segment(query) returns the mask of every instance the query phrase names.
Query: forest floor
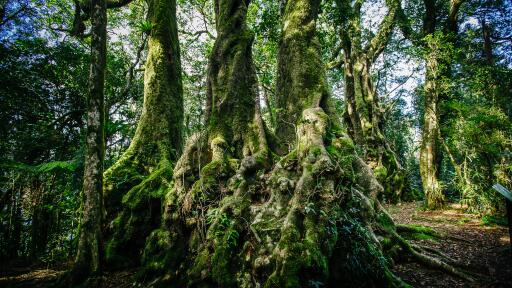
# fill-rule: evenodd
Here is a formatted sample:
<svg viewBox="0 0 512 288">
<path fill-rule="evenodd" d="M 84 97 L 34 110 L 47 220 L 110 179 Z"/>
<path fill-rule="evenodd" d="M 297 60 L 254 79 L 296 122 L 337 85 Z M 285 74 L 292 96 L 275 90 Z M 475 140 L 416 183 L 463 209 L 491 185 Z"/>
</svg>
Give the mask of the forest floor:
<svg viewBox="0 0 512 288">
<path fill-rule="evenodd" d="M 462 265 L 464 269 L 470 272 L 479 274 L 481 279 L 475 283 L 469 283 L 459 278 L 454 277 L 440 271 L 429 269 L 412 262 L 406 261 L 396 264 L 393 271 L 406 282 L 415 287 L 512 287 L 512 259 L 509 239 L 508 228 L 484 221 L 476 215 L 464 213 L 464 207 L 458 204 L 453 204 L 440 211 L 423 211 L 418 203 L 403 203 L 399 205 L 390 205 L 386 207 L 397 224 L 407 224 L 427 226 L 444 236 L 439 239 L 428 237 L 405 237 L 415 244 L 431 247 L 440 251 Z"/>
<path fill-rule="evenodd" d="M 415 287 L 512 287 L 512 260 L 507 227 L 483 222 L 481 218 L 475 215 L 465 213 L 462 206 L 454 204 L 441 211 L 421 211 L 419 203 L 403 203 L 399 205 L 390 205 L 386 207 L 397 224 L 409 224 L 427 226 L 442 234 L 443 238 L 439 239 L 428 237 L 408 237 L 413 243 L 437 249 L 463 265 L 466 270 L 481 275 L 481 280 L 475 283 L 470 283 L 436 270 L 429 269 L 409 261 L 403 261 L 394 266 L 393 271 L 405 281 Z M 51 268 L 45 267 L 21 267 L 11 266 L 0 270 L 0 287 L 40 287 L 52 282 L 67 269 L 67 264 Z M 126 287 L 134 287 L 131 279 L 137 270 L 122 271 L 106 273 L 102 278 L 101 288 Z"/>
</svg>

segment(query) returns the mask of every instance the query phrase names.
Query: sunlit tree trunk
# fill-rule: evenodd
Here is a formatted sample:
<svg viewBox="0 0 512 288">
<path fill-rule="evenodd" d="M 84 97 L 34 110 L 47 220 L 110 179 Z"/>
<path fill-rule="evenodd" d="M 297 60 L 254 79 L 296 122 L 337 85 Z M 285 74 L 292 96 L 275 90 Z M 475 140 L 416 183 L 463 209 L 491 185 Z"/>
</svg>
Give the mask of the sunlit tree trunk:
<svg viewBox="0 0 512 288">
<path fill-rule="evenodd" d="M 444 196 L 438 180 L 439 170 L 439 139 L 439 133 L 440 129 L 439 124 L 439 86 L 439 62 L 436 55 L 439 51 L 439 47 L 435 47 L 440 43 L 431 43 L 428 47 L 430 53 L 426 58 L 426 77 L 424 85 L 425 96 L 424 103 L 424 109 L 422 137 L 420 152 L 420 172 L 427 205 L 431 209 L 440 208 L 444 203 Z"/>
<path fill-rule="evenodd" d="M 440 168 L 441 147 L 439 142 L 440 136 L 440 122 L 443 116 L 448 114 L 448 110 L 443 113 L 440 108 L 440 103 L 444 102 L 449 100 L 448 85 L 445 80 L 451 75 L 452 56 L 450 51 L 455 43 L 457 31 L 457 15 L 463 0 L 451 0 L 447 16 L 442 29 L 437 29 L 436 25 L 441 14 L 435 0 L 424 0 L 425 8 L 425 17 L 423 23 L 424 47 L 426 51 L 425 63 L 426 67 L 426 76 L 424 86 L 424 111 L 422 137 L 420 152 L 420 173 L 426 200 L 426 206 L 431 209 L 439 208 L 444 205 L 444 195 L 438 179 Z"/>
</svg>

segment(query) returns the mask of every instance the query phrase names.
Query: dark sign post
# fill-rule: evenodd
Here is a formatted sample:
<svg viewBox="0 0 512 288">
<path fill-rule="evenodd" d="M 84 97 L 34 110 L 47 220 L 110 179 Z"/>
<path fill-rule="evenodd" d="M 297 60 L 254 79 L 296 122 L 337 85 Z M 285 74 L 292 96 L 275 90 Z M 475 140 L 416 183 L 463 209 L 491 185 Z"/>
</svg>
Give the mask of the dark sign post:
<svg viewBox="0 0 512 288">
<path fill-rule="evenodd" d="M 510 239 L 511 247 L 512 248 L 512 192 L 511 192 L 501 185 L 500 184 L 496 184 L 492 186 L 498 192 L 505 197 L 506 207 L 507 211 L 507 215 L 509 230 L 509 235 Z M 511 251 L 512 254 L 512 249 Z"/>
</svg>

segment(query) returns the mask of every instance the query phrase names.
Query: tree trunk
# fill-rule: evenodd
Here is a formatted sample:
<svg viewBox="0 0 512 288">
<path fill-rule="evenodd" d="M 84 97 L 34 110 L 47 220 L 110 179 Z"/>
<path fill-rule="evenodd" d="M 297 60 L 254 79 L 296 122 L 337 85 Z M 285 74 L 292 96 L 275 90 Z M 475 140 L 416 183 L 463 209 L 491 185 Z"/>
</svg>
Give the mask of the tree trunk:
<svg viewBox="0 0 512 288">
<path fill-rule="evenodd" d="M 384 116 L 372 77 L 371 69 L 375 61 L 385 48 L 391 35 L 396 20 L 399 3 L 392 1 L 388 2 L 388 12 L 379 26 L 378 32 L 365 47 L 362 48 L 361 3 L 357 2 L 353 4 L 345 0 L 337 0 L 341 14 L 346 10 L 352 11 L 347 19 L 342 18 L 340 30 L 341 44 L 344 56 L 345 116 L 345 121 L 349 134 L 356 144 L 362 148 L 364 152 L 363 157 L 374 171 L 378 179 L 384 186 L 384 193 L 381 197 L 389 201 L 396 202 L 400 200 L 403 190 L 407 188 L 406 176 L 394 152 L 390 147 L 383 132 L 384 128 Z"/>
<path fill-rule="evenodd" d="M 248 1 L 240 0 L 216 0 L 215 5 L 218 35 L 210 60 L 208 80 L 207 130 L 191 138 L 174 170 L 174 186 L 166 196 L 162 227 L 154 231 L 147 240 L 143 258 L 146 279 L 156 278 L 155 284 L 182 287 L 292 287 L 346 284 L 354 286 L 401 285 L 400 281 L 389 270 L 374 232 L 394 229 L 392 221 L 375 198 L 383 189 L 375 179 L 371 170 L 356 154 L 353 143 L 340 129 L 329 103 L 325 73 L 321 59 L 315 24 L 320 4 L 319 0 L 287 1 L 283 16 L 283 38 L 280 49 L 279 85 L 288 86 L 279 88 L 281 100 L 278 107 L 294 124 L 293 134 L 281 126 L 288 139 L 295 139 L 284 151 L 292 149 L 271 168 L 265 131 L 257 103 L 256 80 L 252 64 L 251 47 L 252 36 L 245 23 Z M 300 113 L 298 118 L 292 111 Z"/>
<path fill-rule="evenodd" d="M 426 200 L 426 206 L 430 209 L 441 208 L 444 204 L 444 196 L 438 180 L 439 167 L 438 166 L 439 143 L 438 143 L 440 127 L 439 126 L 439 92 L 440 88 L 438 87 L 440 79 L 439 70 L 439 60 L 437 59 L 439 51 L 438 43 L 431 41 L 429 48 L 429 54 L 426 59 L 426 78 L 424 86 L 425 95 L 424 104 L 424 113 L 421 145 L 420 152 L 420 172 Z"/>
<path fill-rule="evenodd" d="M 320 1 L 287 1 L 284 12 L 283 29 L 278 55 L 278 62 L 276 98 L 276 106 L 279 116 L 277 120 L 276 133 L 281 141 L 278 151 L 281 154 L 286 154 L 298 145 L 296 135 L 302 112 L 307 108 L 318 107 L 322 104 L 327 108 L 328 93 L 325 74 L 318 72 L 323 70 L 320 51 L 320 44 L 316 35 L 316 20 L 320 7 Z"/>
<path fill-rule="evenodd" d="M 492 32 L 491 27 L 489 27 L 485 21 L 485 19 L 482 19 L 481 21 L 483 44 L 483 49 L 485 57 L 487 64 L 492 66 L 494 63 L 493 46 L 492 48 L 491 34 Z"/>
<path fill-rule="evenodd" d="M 253 35 L 246 26 L 246 16 L 249 0 L 219 0 L 214 2 L 216 19 L 216 25 L 218 36 L 215 42 L 213 50 L 209 58 L 207 85 L 207 94 L 206 117 L 208 142 L 212 151 L 212 161 L 227 158 L 241 159 L 249 154 L 253 154 L 258 147 L 250 147 L 249 142 L 252 142 L 247 132 L 253 122 L 256 109 L 257 81 L 255 70 L 252 60 L 252 47 Z M 226 145 L 230 148 L 225 150 L 221 147 Z"/>
<path fill-rule="evenodd" d="M 149 0 L 148 18 L 152 25 L 148 43 L 148 54 L 145 67 L 144 82 L 144 99 L 143 110 L 130 146 L 117 162 L 105 172 L 105 202 L 108 222 L 106 228 L 108 239 L 106 250 L 106 258 L 111 267 L 121 266 L 138 265 L 145 239 L 151 231 L 160 225 L 162 199 L 172 180 L 172 168 L 182 151 L 183 127 L 183 104 L 180 53 L 177 29 L 175 0 Z"/>
<path fill-rule="evenodd" d="M 206 132 L 191 137 L 183 155 L 178 162 L 174 171 L 175 184 L 173 190 L 187 193 L 189 197 L 194 197 L 197 188 L 208 189 L 218 181 L 227 179 L 233 175 L 238 167 L 251 170 L 266 164 L 268 157 L 268 151 L 264 126 L 260 114 L 257 99 L 257 79 L 252 60 L 252 47 L 253 35 L 246 26 L 246 13 L 250 1 L 244 0 L 219 0 L 214 2 L 218 36 L 209 59 L 207 86 L 207 101 L 205 114 Z"/>
<path fill-rule="evenodd" d="M 106 29 L 107 23 L 106 0 L 91 0 L 91 20 L 92 24 L 91 33 L 91 64 L 89 82 L 89 94 L 87 98 L 87 117 L 86 146 L 83 189 L 83 214 L 78 245 L 78 250 L 72 272 L 73 282 L 77 283 L 92 275 L 100 273 L 100 253 L 102 242 L 101 230 L 102 216 L 102 193 L 104 149 L 104 88 L 106 57 Z"/>
<path fill-rule="evenodd" d="M 436 31 L 436 25 L 439 12 L 435 0 L 424 0 L 426 10 L 423 26 L 423 32 L 425 36 L 426 61 L 426 75 L 424 87 L 425 94 L 424 99 L 424 113 L 422 137 L 422 141 L 420 151 L 420 172 L 426 200 L 426 206 L 430 209 L 434 209 L 442 207 L 445 201 L 443 192 L 438 179 L 442 154 L 439 140 L 441 136 L 440 121 L 451 115 L 447 108 L 442 112 L 439 105 L 450 100 L 448 88 L 446 81 L 450 77 L 451 73 L 452 58 L 451 51 L 455 43 L 457 31 L 457 15 L 463 0 L 451 0 L 450 5 L 442 31 Z"/>
<path fill-rule="evenodd" d="M 391 149 L 383 132 L 384 126 L 384 119 L 377 95 L 370 72 L 371 65 L 365 56 L 361 57 L 362 59 L 353 58 L 346 51 L 345 62 L 345 102 L 346 112 L 345 122 L 348 128 L 348 131 L 352 138 L 364 151 L 363 157 L 365 161 L 374 171 L 379 181 L 384 187 L 384 194 L 379 196 L 387 201 L 396 202 L 400 201 L 403 192 L 407 185 L 406 175 L 394 151 Z"/>
</svg>

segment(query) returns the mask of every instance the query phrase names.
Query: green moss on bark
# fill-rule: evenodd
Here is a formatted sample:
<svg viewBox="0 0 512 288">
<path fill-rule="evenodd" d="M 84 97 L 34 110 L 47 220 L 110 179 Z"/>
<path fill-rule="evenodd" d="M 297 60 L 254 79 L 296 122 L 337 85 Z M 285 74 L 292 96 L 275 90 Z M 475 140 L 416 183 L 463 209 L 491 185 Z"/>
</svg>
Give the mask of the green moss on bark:
<svg viewBox="0 0 512 288">
<path fill-rule="evenodd" d="M 283 24 L 296 30 L 289 30 L 289 47 L 280 47 L 293 52 L 302 59 L 317 53 L 310 66 L 293 65 L 283 71 L 282 77 L 290 77 L 315 72 L 315 77 L 307 79 L 309 87 L 322 95 L 306 95 L 294 104 L 301 105 L 293 134 L 294 147 L 271 167 L 269 161 L 272 152 L 268 148 L 266 132 L 260 118 L 256 98 L 249 86 L 241 90 L 240 76 L 251 81 L 244 83 L 252 85 L 253 75 L 232 75 L 233 67 L 250 67 L 250 70 L 235 70 L 239 73 L 254 73 L 251 66 L 250 44 L 246 42 L 245 17 L 247 0 L 217 0 L 215 4 L 218 26 L 218 34 L 209 69 L 209 102 L 207 106 L 207 129 L 204 134 L 193 137 L 186 146 L 185 152 L 174 169 L 174 186 L 166 195 L 162 229 L 169 233 L 158 233 L 167 238 L 165 249 L 157 250 L 155 244 L 146 247 L 145 259 L 159 259 L 155 269 L 147 272 L 156 274 L 157 283 L 190 287 L 315 287 L 334 283 L 398 286 L 401 282 L 391 273 L 376 236 L 378 212 L 375 191 L 382 188 L 376 181 L 372 171 L 357 156 L 353 142 L 344 136 L 332 115 L 322 93 L 326 91 L 322 66 L 315 41 L 306 43 L 301 40 L 314 38 L 314 19 L 318 11 L 307 11 L 319 8 L 319 1 L 288 1 L 286 9 L 289 20 Z M 236 110 L 236 101 L 249 101 L 254 109 L 250 118 L 240 114 L 249 110 Z M 171 259 L 164 270 L 160 269 L 161 259 Z M 307 28 L 300 25 L 303 15 L 308 15 Z M 149 243 L 159 243 L 153 237 Z"/>
<path fill-rule="evenodd" d="M 106 260 L 113 265 L 138 265 L 145 238 L 152 230 L 160 225 L 162 199 L 169 188 L 172 181 L 173 165 L 182 151 L 182 134 L 183 108 L 180 55 L 177 31 L 175 0 L 150 0 L 148 13 L 152 26 L 148 42 L 148 54 L 145 67 L 144 82 L 144 102 L 142 114 L 139 120 L 136 131 L 129 148 L 113 166 L 105 172 L 104 196 L 107 224 L 104 232 L 107 236 Z"/>
</svg>

